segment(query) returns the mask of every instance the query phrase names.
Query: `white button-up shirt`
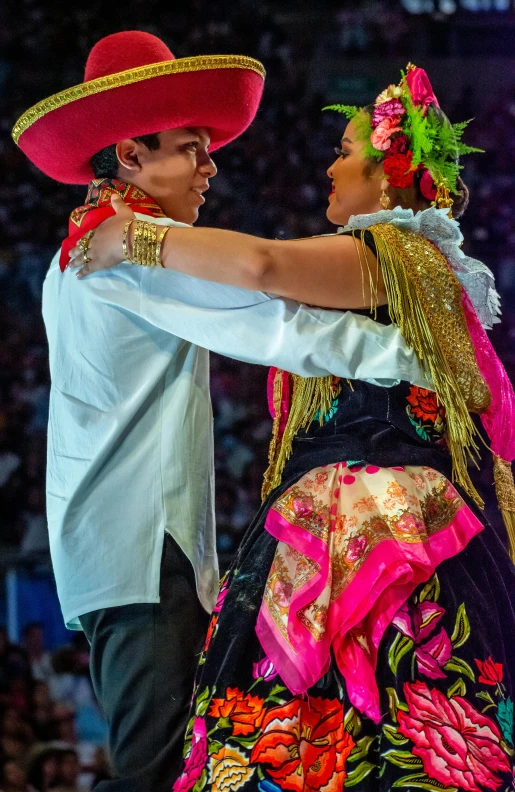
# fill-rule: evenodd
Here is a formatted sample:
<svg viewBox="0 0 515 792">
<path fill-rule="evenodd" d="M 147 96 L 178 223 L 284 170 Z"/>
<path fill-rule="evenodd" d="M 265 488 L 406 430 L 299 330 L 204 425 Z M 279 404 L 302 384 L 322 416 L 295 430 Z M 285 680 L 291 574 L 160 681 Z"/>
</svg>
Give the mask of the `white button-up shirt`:
<svg viewBox="0 0 515 792">
<path fill-rule="evenodd" d="M 215 602 L 218 582 L 215 536 L 212 415 L 209 392 L 209 349 L 246 362 L 275 366 L 303 376 L 337 375 L 346 378 L 359 378 L 388 386 L 403 379 L 429 388 L 413 352 L 407 348 L 396 326 L 384 327 L 360 315 L 315 309 L 269 295 L 211 283 L 168 270 L 133 266 L 126 262 L 79 281 L 71 270 L 60 273 L 57 254 L 50 266 L 43 288 L 43 314 L 49 342 L 51 382 L 47 477 L 47 510 L 51 553 L 59 597 L 66 625 L 79 630 L 78 616 L 101 608 L 159 601 L 160 564 L 164 532 L 169 531 L 194 566 L 200 603 L 210 612 Z"/>
</svg>

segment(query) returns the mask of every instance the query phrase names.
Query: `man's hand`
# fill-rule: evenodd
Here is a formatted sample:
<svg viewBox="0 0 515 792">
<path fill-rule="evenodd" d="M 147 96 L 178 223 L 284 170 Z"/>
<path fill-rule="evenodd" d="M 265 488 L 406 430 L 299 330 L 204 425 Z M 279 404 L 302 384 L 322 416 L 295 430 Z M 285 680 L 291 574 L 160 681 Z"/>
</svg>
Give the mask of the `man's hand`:
<svg viewBox="0 0 515 792">
<path fill-rule="evenodd" d="M 96 271 L 110 268 L 118 264 L 126 258 L 123 251 L 122 240 L 126 224 L 136 218 L 130 207 L 125 204 L 119 195 L 113 194 L 111 202 L 116 214 L 104 222 L 90 233 L 89 240 L 85 237 L 70 251 L 70 258 L 69 267 L 77 270 L 77 277 L 82 278 Z"/>
</svg>

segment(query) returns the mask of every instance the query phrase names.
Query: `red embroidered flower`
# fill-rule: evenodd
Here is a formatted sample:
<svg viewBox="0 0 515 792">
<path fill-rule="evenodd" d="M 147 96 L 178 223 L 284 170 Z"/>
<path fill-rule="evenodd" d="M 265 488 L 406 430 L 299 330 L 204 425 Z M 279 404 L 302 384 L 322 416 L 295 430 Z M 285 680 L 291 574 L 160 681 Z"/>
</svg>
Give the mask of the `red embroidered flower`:
<svg viewBox="0 0 515 792">
<path fill-rule="evenodd" d="M 392 620 L 392 624 L 404 635 L 413 640 L 416 644 L 420 644 L 424 640 L 431 634 L 445 613 L 445 609 L 436 603 L 428 600 L 415 604 L 409 601 L 404 604 L 397 612 Z"/>
<path fill-rule="evenodd" d="M 207 748 L 207 737 L 205 721 L 201 718 L 196 717 L 194 722 L 191 747 L 184 763 L 184 769 L 172 788 L 172 792 L 189 792 L 195 785 L 200 778 L 206 762 L 208 753 Z"/>
<path fill-rule="evenodd" d="M 268 772 L 282 789 L 297 792 L 341 792 L 347 775 L 345 771 L 346 760 L 355 744 L 351 736 L 344 728 L 344 713 L 340 701 L 310 697 L 306 700 L 296 698 L 281 706 L 269 710 L 263 723 L 263 732 L 253 749 L 250 762 L 272 765 Z"/>
<path fill-rule="evenodd" d="M 405 683 L 404 690 L 409 712 L 399 711 L 399 732 L 415 743 L 412 753 L 422 759 L 424 770 L 428 776 L 447 786 L 452 786 L 472 792 L 484 792 L 482 786 L 496 791 L 503 780 L 496 774 L 510 772 L 510 761 L 500 745 L 501 735 L 495 722 L 474 708 L 465 698 L 457 696 L 449 699 L 440 690 L 430 690 L 423 682 Z"/>
<path fill-rule="evenodd" d="M 406 399 L 411 406 L 411 412 L 417 418 L 436 424 L 444 420 L 445 416 L 445 409 L 442 405 L 438 403 L 436 395 L 433 391 L 416 386 L 410 386 L 410 393 Z"/>
<path fill-rule="evenodd" d="M 218 615 L 214 614 L 211 618 L 208 629 L 204 646 L 203 651 L 207 653 L 218 622 Z"/>
<path fill-rule="evenodd" d="M 485 684 L 494 686 L 502 682 L 503 678 L 503 668 L 502 664 L 496 663 L 493 661 L 492 657 L 488 657 L 484 662 L 476 659 L 475 662 L 480 672 L 479 681 Z"/>
<path fill-rule="evenodd" d="M 228 688 L 226 694 L 226 699 L 213 699 L 208 715 L 228 720 L 233 728 L 232 736 L 243 735 L 248 735 L 260 728 L 265 714 L 264 703 L 263 699 L 249 694 L 245 694 L 236 688 L 232 689 Z"/>
<path fill-rule="evenodd" d="M 386 156 L 383 165 L 384 171 L 390 184 L 395 187 L 402 188 L 406 188 L 412 186 L 414 179 L 414 171 L 410 169 L 413 156 L 413 152 L 409 151 L 404 154 L 399 153 Z"/>
</svg>

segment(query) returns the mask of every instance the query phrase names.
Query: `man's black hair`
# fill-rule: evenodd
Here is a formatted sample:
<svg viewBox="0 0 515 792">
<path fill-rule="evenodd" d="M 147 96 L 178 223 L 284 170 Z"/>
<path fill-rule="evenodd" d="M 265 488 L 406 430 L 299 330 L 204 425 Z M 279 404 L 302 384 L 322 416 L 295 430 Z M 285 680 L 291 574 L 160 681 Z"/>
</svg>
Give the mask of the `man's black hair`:
<svg viewBox="0 0 515 792">
<path fill-rule="evenodd" d="M 116 144 L 112 144 L 99 151 L 91 158 L 90 162 L 95 178 L 117 178 L 118 174 L 119 162 L 116 153 Z M 158 133 L 152 133 L 142 136 L 133 138 L 135 141 L 143 143 L 150 151 L 157 151 L 160 147 L 160 141 Z"/>
</svg>

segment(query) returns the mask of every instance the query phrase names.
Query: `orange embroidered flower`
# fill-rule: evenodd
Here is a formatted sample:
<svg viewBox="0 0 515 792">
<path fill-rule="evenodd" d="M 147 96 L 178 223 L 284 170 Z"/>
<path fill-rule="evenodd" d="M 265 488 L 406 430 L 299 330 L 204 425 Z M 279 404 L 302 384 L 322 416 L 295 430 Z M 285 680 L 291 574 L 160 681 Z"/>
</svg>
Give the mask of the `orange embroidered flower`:
<svg viewBox="0 0 515 792">
<path fill-rule="evenodd" d="M 344 728 L 344 713 L 340 701 L 310 697 L 306 700 L 295 698 L 284 705 L 269 710 L 263 722 L 263 733 L 252 750 L 251 763 L 262 763 L 272 766 L 266 770 L 283 789 L 295 792 L 341 792 L 347 775 L 345 769 L 346 761 L 355 744 L 351 736 Z"/>
<path fill-rule="evenodd" d="M 236 688 L 227 688 L 226 699 L 213 699 L 209 712 L 209 715 L 229 721 L 233 728 L 232 736 L 243 735 L 248 735 L 260 728 L 265 715 L 264 702 L 262 698 L 248 694 L 245 694 Z"/>
<path fill-rule="evenodd" d="M 409 395 L 406 399 L 411 406 L 411 411 L 414 416 L 425 421 L 429 421 L 434 424 L 442 422 L 445 418 L 445 408 L 440 404 L 438 404 L 436 395 L 433 391 L 415 386 L 411 386 Z"/>
</svg>

